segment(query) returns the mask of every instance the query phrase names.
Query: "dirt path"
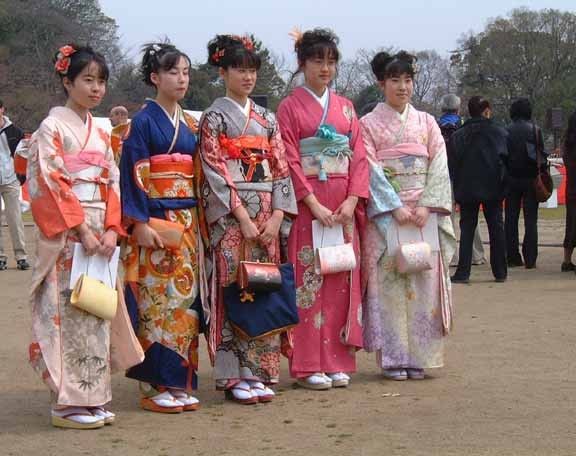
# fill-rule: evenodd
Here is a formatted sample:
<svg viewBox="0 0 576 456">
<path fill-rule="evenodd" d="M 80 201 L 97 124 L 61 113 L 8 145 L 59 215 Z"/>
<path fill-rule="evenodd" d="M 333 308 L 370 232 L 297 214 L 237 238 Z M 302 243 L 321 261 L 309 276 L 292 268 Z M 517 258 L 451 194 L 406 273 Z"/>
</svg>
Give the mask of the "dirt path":
<svg viewBox="0 0 576 456">
<path fill-rule="evenodd" d="M 423 381 L 395 382 L 382 380 L 371 355 L 364 353 L 359 354 L 359 369 L 350 388 L 323 392 L 312 392 L 294 388 L 287 374 L 285 362 L 278 398 L 273 404 L 248 407 L 222 401 L 222 394 L 213 390 L 205 347 L 201 348 L 200 388 L 198 395 L 204 405 L 200 411 L 176 416 L 164 416 L 141 411 L 137 405 L 137 384 L 119 375 L 113 379 L 114 402 L 113 408 L 118 414 L 118 424 L 95 431 L 56 430 L 49 425 L 49 395 L 26 361 L 30 319 L 26 295 L 30 274 L 12 269 L 1 272 L 0 333 L 3 337 L 0 349 L 0 456 L 120 455 L 172 456 L 185 455 L 383 455 L 576 455 L 575 376 L 576 326 L 575 275 L 558 273 L 562 252 L 557 248 L 542 248 L 537 270 L 513 269 L 506 284 L 493 283 L 486 265 L 473 269 L 472 285 L 455 286 L 456 328 L 447 345 L 445 368 L 432 373 L 433 377 Z M 547 220 L 541 229 L 543 240 L 562 242 L 562 222 Z"/>
</svg>

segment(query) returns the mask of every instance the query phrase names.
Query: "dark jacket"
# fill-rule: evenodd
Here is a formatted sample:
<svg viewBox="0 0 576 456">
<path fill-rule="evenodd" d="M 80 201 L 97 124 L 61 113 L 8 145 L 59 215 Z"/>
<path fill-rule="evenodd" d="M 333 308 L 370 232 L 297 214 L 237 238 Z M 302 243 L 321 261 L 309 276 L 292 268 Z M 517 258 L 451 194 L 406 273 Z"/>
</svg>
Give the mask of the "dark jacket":
<svg viewBox="0 0 576 456">
<path fill-rule="evenodd" d="M 508 132 L 508 173 L 512 178 L 521 179 L 532 179 L 536 177 L 537 173 L 537 166 L 535 149 L 536 141 L 536 135 L 538 135 L 538 150 L 541 155 L 541 164 L 545 166 L 546 162 L 546 155 L 543 145 L 543 137 L 541 129 L 535 126 L 532 121 L 522 120 L 516 120 L 507 128 Z M 534 145 L 528 147 L 527 144 Z"/>
<path fill-rule="evenodd" d="M 20 141 L 23 137 L 23 131 L 15 126 L 5 117 L 5 122 L 6 122 L 4 127 L 0 128 L 0 135 L 6 134 L 6 136 L 11 155 L 13 157 L 16 149 Z"/>
<path fill-rule="evenodd" d="M 455 201 L 459 203 L 494 201 L 503 199 L 505 191 L 507 151 L 507 131 L 492 120 L 481 117 L 469 119 L 465 124 L 453 134 L 448 145 L 448 157 L 450 174 L 453 184 Z"/>
</svg>

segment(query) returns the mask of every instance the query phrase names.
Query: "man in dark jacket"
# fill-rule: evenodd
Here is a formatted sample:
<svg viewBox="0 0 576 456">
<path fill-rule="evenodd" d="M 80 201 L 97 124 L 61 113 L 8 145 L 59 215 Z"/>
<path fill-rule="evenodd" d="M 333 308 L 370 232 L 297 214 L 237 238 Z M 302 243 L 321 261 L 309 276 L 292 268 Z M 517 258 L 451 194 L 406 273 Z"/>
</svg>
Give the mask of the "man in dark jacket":
<svg viewBox="0 0 576 456">
<path fill-rule="evenodd" d="M 535 268 L 538 252 L 538 240 L 537 221 L 539 204 L 533 186 L 533 182 L 537 175 L 537 166 L 536 147 L 541 158 L 542 165 L 546 166 L 546 156 L 544 151 L 542 131 L 531 121 L 532 115 L 532 108 L 530 102 L 527 98 L 521 98 L 511 103 L 510 114 L 513 123 L 508 127 L 508 190 L 506 199 L 505 220 L 505 228 L 507 247 L 507 256 L 508 266 L 512 267 L 525 265 L 527 269 Z M 522 246 L 522 256 L 520 255 L 519 246 L 518 220 L 521 206 L 522 206 L 524 215 L 525 234 Z"/>
<path fill-rule="evenodd" d="M 456 283 L 468 283 L 470 274 L 472 258 L 472 247 L 474 232 L 477 226 L 479 209 L 482 205 L 489 232 L 490 244 L 490 260 L 492 271 L 497 282 L 504 282 L 507 276 L 506 251 L 502 212 L 502 203 L 505 193 L 507 149 L 507 131 L 491 120 L 492 111 L 489 101 L 479 96 L 474 96 L 469 100 L 468 107 L 470 118 L 463 126 L 453 134 L 448 145 L 448 156 L 450 173 L 453 184 L 455 201 L 460 205 L 460 228 L 461 232 L 459 261 L 457 269 L 451 280 Z"/>
</svg>

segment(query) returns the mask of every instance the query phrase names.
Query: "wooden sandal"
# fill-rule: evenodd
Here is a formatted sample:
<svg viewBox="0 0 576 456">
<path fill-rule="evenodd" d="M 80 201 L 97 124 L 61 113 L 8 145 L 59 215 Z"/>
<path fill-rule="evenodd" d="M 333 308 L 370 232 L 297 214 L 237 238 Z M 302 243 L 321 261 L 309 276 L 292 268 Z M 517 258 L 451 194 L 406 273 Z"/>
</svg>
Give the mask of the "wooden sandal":
<svg viewBox="0 0 576 456">
<path fill-rule="evenodd" d="M 245 405 L 252 405 L 258 403 L 258 397 L 255 393 L 253 395 L 249 384 L 244 381 L 241 381 L 233 386 L 233 387 L 225 391 L 225 395 L 226 399 Z M 240 397 L 245 395 L 246 391 L 250 397 Z"/>
</svg>

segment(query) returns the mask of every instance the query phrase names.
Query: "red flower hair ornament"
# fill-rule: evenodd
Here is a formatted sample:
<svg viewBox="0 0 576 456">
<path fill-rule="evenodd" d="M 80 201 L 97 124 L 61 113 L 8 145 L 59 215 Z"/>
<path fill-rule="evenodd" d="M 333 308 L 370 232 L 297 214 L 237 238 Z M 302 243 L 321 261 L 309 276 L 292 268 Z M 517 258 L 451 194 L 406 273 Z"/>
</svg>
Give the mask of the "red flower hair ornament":
<svg viewBox="0 0 576 456">
<path fill-rule="evenodd" d="M 229 35 L 234 39 L 240 41 L 245 49 L 249 51 L 254 51 L 254 44 L 249 36 Z M 223 58 L 225 53 L 225 49 L 217 48 L 215 52 L 212 56 L 213 62 L 219 62 L 221 58 Z"/>
<path fill-rule="evenodd" d="M 65 45 L 59 49 L 54 67 L 56 72 L 64 76 L 67 74 L 71 62 L 69 57 L 74 54 L 77 50 L 73 46 L 69 45 Z"/>
</svg>

